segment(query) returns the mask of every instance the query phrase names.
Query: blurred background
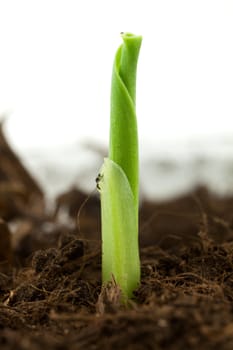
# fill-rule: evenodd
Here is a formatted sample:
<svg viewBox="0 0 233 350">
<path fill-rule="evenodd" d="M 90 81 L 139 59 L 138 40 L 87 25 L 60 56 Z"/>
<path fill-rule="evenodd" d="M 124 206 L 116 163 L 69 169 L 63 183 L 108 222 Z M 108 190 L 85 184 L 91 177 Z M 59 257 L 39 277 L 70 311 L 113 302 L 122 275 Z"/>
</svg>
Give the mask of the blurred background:
<svg viewBox="0 0 233 350">
<path fill-rule="evenodd" d="M 188 191 L 198 185 L 207 185 L 211 190 L 224 195 L 233 194 L 233 0 L 227 0 L 162 1 L 150 0 L 139 1 L 75 0 L 20 0 L 0 0 L 0 114 L 5 121 L 4 130 L 9 142 L 38 180 L 50 197 L 74 184 L 89 192 L 95 188 L 95 177 L 107 152 L 109 125 L 110 90 L 112 65 L 116 49 L 121 43 L 120 32 L 127 31 L 143 35 L 143 41 L 138 66 L 137 93 L 137 108 L 141 161 L 141 191 L 147 198 L 165 199 Z"/>
</svg>

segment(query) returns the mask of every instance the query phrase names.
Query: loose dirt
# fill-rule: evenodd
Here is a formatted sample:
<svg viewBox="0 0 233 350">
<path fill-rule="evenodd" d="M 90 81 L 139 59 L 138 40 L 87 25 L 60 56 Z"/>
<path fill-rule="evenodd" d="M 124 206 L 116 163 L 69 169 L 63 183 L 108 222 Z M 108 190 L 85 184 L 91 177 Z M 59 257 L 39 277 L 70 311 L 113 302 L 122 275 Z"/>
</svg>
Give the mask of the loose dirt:
<svg viewBox="0 0 233 350">
<path fill-rule="evenodd" d="M 140 211 L 140 247 L 142 280 L 131 302 L 127 305 L 120 305 L 120 292 L 114 281 L 104 288 L 101 287 L 101 259 L 100 216 L 99 201 L 97 191 L 89 197 L 76 188 L 69 189 L 58 197 L 53 211 L 47 209 L 43 191 L 24 167 L 7 142 L 1 128 L 0 133 L 0 350 L 79 349 L 183 349 L 210 349 L 233 350 L 233 198 L 219 198 L 203 188 L 199 188 L 183 197 L 163 203 L 142 201 Z"/>
</svg>

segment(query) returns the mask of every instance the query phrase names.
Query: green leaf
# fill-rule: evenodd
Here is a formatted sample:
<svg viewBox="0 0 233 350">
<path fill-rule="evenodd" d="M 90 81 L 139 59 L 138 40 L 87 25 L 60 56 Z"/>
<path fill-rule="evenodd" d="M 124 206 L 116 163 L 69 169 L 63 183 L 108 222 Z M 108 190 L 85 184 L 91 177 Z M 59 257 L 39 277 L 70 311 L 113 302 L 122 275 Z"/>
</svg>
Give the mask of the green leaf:
<svg viewBox="0 0 233 350">
<path fill-rule="evenodd" d="M 138 286 L 140 279 L 140 266 L 138 244 L 138 222 L 135 207 L 135 203 L 133 193 L 127 177 L 119 165 L 105 157 L 104 163 L 101 169 L 100 181 L 98 185 L 100 190 L 101 202 L 102 236 L 102 276 L 103 282 L 111 281 L 113 275 L 124 296 L 128 297 L 132 297 L 132 293 Z"/>
<path fill-rule="evenodd" d="M 136 76 L 137 62 L 142 39 L 141 36 L 137 36 L 129 33 L 122 33 L 123 44 L 119 48 L 116 54 L 113 67 L 112 79 L 111 100 L 110 136 L 109 151 L 109 158 L 119 165 L 125 173 L 129 181 L 133 194 L 137 211 L 138 203 L 139 172 L 138 157 L 138 142 L 137 123 L 135 107 L 136 83 Z"/>
</svg>

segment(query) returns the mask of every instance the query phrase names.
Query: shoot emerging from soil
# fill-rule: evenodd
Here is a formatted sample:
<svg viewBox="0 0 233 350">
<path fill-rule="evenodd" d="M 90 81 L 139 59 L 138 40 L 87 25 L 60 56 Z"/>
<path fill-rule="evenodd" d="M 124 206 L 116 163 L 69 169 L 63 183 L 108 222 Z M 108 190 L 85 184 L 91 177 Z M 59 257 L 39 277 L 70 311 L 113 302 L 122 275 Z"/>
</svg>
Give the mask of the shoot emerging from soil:
<svg viewBox="0 0 233 350">
<path fill-rule="evenodd" d="M 113 68 L 112 78 L 111 99 L 110 134 L 109 153 L 109 157 L 104 159 L 104 163 L 99 174 L 97 187 L 100 192 L 101 204 L 102 248 L 102 277 L 103 283 L 110 281 L 114 278 L 121 290 L 124 298 L 130 298 L 140 282 L 140 266 L 138 240 L 138 206 L 139 198 L 138 141 L 136 112 L 135 110 L 136 88 L 136 76 L 137 64 L 142 38 L 138 36 L 128 33 L 121 33 L 123 43 L 116 52 Z"/>
</svg>

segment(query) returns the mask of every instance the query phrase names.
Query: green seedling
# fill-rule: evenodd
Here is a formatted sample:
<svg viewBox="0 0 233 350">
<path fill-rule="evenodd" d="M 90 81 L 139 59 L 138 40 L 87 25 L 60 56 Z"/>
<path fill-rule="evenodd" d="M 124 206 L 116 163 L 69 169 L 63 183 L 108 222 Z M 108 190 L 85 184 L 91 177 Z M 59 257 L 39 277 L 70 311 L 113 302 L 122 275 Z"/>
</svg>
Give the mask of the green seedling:
<svg viewBox="0 0 233 350">
<path fill-rule="evenodd" d="M 104 163 L 101 169 L 97 185 L 100 192 L 101 208 L 102 242 L 102 276 L 103 284 L 114 279 L 121 289 L 124 298 L 130 298 L 140 282 L 140 265 L 138 241 L 138 214 L 139 192 L 138 138 L 136 113 L 135 108 L 136 86 L 136 76 L 137 64 L 142 38 L 138 36 L 128 33 L 122 33 L 123 44 L 119 48 L 116 53 L 113 67 L 111 95 L 110 135 L 109 152 L 109 157 L 104 159 Z"/>
</svg>

